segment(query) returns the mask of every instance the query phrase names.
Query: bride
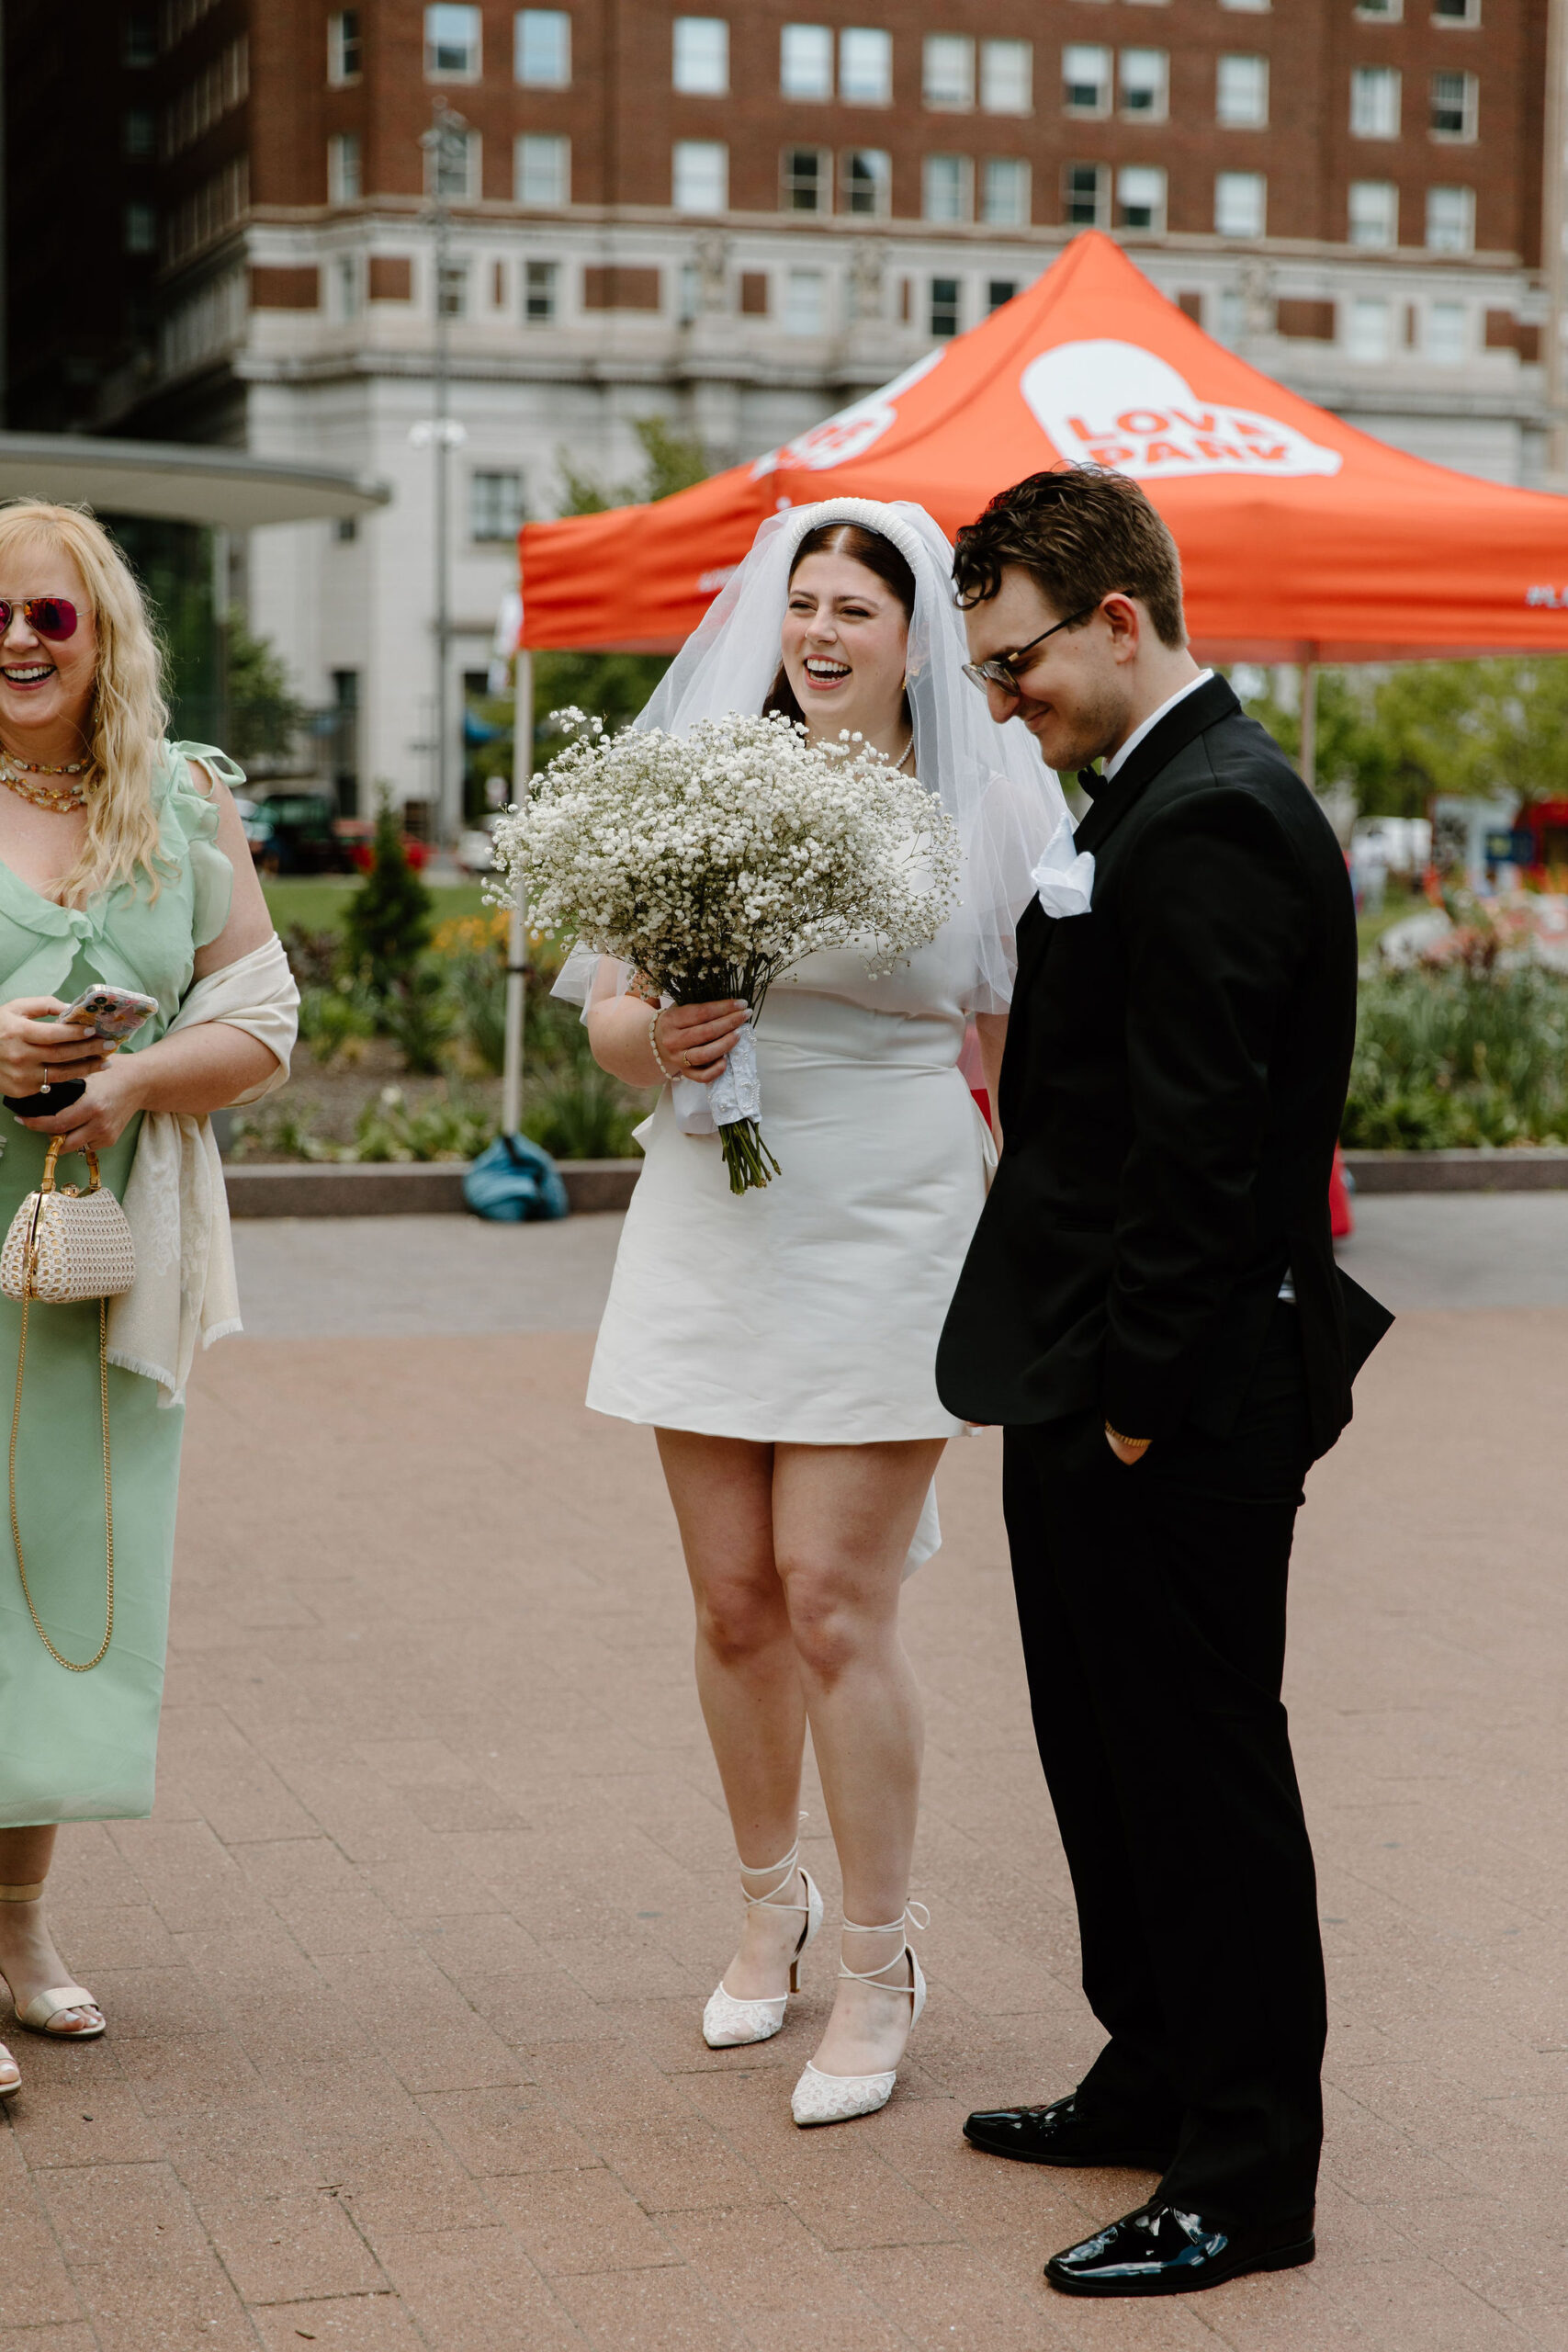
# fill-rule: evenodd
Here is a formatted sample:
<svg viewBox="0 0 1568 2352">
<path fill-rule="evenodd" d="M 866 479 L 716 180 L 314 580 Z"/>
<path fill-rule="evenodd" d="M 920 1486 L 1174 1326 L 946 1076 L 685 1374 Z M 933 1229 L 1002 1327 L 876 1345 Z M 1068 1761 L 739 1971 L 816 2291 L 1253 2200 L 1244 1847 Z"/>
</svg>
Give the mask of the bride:
<svg viewBox="0 0 1568 2352">
<path fill-rule="evenodd" d="M 1014 926 L 1064 801 L 1026 734 L 996 725 L 961 676 L 966 650 L 951 586 L 949 542 L 919 506 L 846 500 L 773 517 L 637 722 L 680 735 L 705 716 L 781 708 L 822 739 L 857 731 L 941 799 L 958 822 L 964 860 L 961 906 L 931 946 L 880 979 L 852 952 L 816 952 L 773 986 L 757 1030 L 764 1131 L 782 1168 L 768 1190 L 730 1194 L 716 1137 L 682 1133 L 667 1089 L 641 1134 L 647 1159 L 626 1224 L 588 1389 L 591 1408 L 654 1427 L 695 1600 L 697 1685 L 737 1841 L 744 1909 L 739 1945 L 704 2013 L 705 2039 L 715 2047 L 759 2042 L 780 2031 L 803 1954 L 822 1924 L 822 1897 L 798 1859 L 798 1800 L 808 1723 L 840 1866 L 844 1910 L 837 1996 L 823 2040 L 793 2093 L 797 2124 L 828 2124 L 885 2105 L 926 1987 L 907 1934 L 922 1737 L 920 1702 L 897 1629 L 900 1578 L 940 1544 L 931 1481 L 946 1439 L 960 1428 L 935 1394 L 935 1344 L 984 1196 L 991 1140 L 957 1063 L 973 1018 L 993 1102 L 1011 987 Z M 719 1075 L 746 1012 L 728 1002 L 662 1008 L 623 967 L 570 962 L 557 992 L 586 996 L 591 1046 L 601 1067 L 637 1086 Z"/>
</svg>

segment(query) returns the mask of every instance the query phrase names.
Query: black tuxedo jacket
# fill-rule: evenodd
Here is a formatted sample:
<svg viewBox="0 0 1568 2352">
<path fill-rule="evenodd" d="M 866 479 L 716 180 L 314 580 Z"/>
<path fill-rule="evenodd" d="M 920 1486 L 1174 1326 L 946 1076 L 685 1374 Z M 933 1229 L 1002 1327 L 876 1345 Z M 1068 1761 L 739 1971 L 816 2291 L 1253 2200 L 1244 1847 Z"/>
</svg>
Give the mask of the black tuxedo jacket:
<svg viewBox="0 0 1568 2352">
<path fill-rule="evenodd" d="M 1393 1318 L 1335 1267 L 1326 1196 L 1354 1041 L 1357 959 L 1353 903 L 1342 854 L 1318 805 L 1264 729 L 1245 717 L 1228 684 L 1215 678 L 1190 693 L 1151 730 L 1111 783 L 1100 783 L 1076 838 L 1097 860 L 1090 911 L 1054 920 L 1032 899 L 1018 929 L 1019 968 L 998 1096 L 1005 1148 L 942 1333 L 937 1366 L 941 1397 L 955 1415 L 983 1423 L 1041 1423 L 1091 1407 L 1131 1437 L 1160 1439 L 1190 1420 L 1219 1439 L 1229 1435 L 1259 1356 L 1282 1277 L 1292 1274 L 1301 1321 L 1315 1453 L 1326 1451 L 1350 1417 L 1352 1374 Z"/>
</svg>

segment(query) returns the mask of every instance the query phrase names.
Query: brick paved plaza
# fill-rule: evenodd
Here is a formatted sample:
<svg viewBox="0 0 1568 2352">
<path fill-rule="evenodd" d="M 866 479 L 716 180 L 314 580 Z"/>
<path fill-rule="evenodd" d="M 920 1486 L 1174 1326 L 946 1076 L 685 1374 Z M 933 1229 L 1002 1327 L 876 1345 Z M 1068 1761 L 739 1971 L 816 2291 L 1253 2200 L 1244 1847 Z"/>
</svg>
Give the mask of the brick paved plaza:
<svg viewBox="0 0 1568 2352">
<path fill-rule="evenodd" d="M 1098 2040 L 1078 1992 L 1072 1905 L 1029 1734 L 997 1498 L 998 1441 L 955 1444 L 941 1476 L 946 1549 L 908 1589 L 907 1623 L 931 1724 L 915 1892 L 931 1904 L 931 2005 L 886 2111 L 810 2136 L 791 2126 L 787 2091 L 826 2011 L 832 1964 L 825 1937 L 783 2036 L 758 2051 L 706 2052 L 697 2020 L 736 1930 L 729 1838 L 691 1686 L 687 1599 L 650 1437 L 581 1409 L 588 1332 L 526 1329 L 542 1317 L 581 1325 L 614 1234 L 608 1219 L 519 1235 L 436 1220 L 409 1236 L 280 1227 L 242 1236 L 254 1335 L 209 1356 L 192 1395 L 158 1807 L 154 1819 L 62 1836 L 55 1916 L 69 1962 L 105 2001 L 108 2038 L 76 2049 L 10 2034 L 27 2079 L 0 2132 L 0 2352 L 510 2352 L 589 2345 L 613 2352 L 889 2352 L 907 2346 L 969 2352 L 1486 2352 L 1568 2346 L 1568 2016 L 1562 1434 L 1568 1305 L 1480 1306 L 1407 1314 L 1363 1381 L 1355 1427 L 1314 1477 L 1298 1544 L 1289 1700 L 1320 1864 L 1332 2018 L 1317 2265 L 1171 2303 L 1089 2305 L 1050 2294 L 1043 2257 L 1145 2193 L 1147 2177 L 1016 2169 L 967 2150 L 958 2129 L 968 2107 L 1068 2086 Z M 835 1906 L 832 1853 L 814 1791 L 806 1852 Z M 1562 1300 L 1561 1253 L 1529 1296 Z"/>
</svg>

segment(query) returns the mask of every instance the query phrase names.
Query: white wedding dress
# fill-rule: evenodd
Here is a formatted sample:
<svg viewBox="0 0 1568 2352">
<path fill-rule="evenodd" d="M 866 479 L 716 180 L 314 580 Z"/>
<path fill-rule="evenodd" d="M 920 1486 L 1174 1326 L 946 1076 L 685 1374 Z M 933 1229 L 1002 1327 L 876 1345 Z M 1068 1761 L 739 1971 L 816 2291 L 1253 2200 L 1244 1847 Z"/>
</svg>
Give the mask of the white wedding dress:
<svg viewBox="0 0 1568 2352">
<path fill-rule="evenodd" d="M 860 958 L 845 951 L 812 955 L 773 987 L 756 1029 L 764 1137 L 781 1169 L 767 1188 L 732 1195 L 717 1138 L 681 1133 L 668 1089 L 640 1133 L 647 1158 L 626 1219 L 587 1392 L 591 1408 L 632 1420 L 750 1440 L 829 1445 L 951 1436 L 961 1427 L 939 1402 L 933 1376 L 937 1340 L 984 1197 L 990 1137 L 958 1064 L 966 1022 L 942 936 L 891 976 L 873 979 Z"/>
</svg>

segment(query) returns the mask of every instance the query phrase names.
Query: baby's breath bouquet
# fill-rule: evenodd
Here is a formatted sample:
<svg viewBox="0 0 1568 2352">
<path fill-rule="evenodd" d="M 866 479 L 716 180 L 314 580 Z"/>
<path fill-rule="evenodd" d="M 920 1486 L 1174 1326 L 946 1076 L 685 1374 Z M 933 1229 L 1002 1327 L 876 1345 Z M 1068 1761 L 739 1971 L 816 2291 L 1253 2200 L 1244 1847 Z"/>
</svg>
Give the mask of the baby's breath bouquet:
<svg viewBox="0 0 1568 2352">
<path fill-rule="evenodd" d="M 756 1020 L 773 979 L 809 953 L 827 947 L 859 947 L 871 972 L 884 971 L 933 938 L 956 901 L 959 855 L 955 828 L 934 795 L 857 737 L 825 744 L 780 714 L 703 719 L 679 739 L 653 729 L 607 734 L 599 719 L 558 713 L 573 738 L 496 829 L 496 864 L 507 876 L 506 902 L 522 899 L 534 924 L 631 966 L 646 983 L 678 1004 L 744 999 Z M 733 1193 L 766 1184 L 779 1168 L 761 1138 L 754 1043 L 748 1024 L 714 1086 L 691 1091 L 705 1098 L 720 1136 Z"/>
</svg>

